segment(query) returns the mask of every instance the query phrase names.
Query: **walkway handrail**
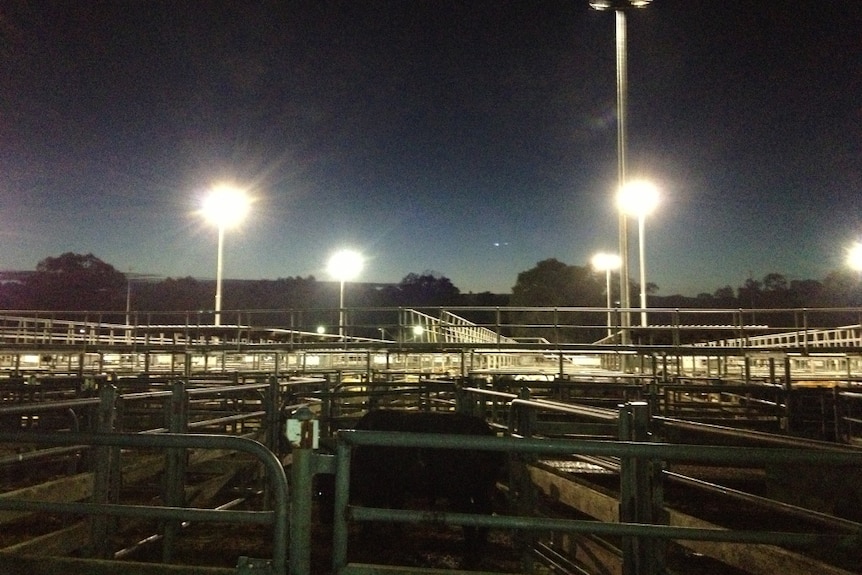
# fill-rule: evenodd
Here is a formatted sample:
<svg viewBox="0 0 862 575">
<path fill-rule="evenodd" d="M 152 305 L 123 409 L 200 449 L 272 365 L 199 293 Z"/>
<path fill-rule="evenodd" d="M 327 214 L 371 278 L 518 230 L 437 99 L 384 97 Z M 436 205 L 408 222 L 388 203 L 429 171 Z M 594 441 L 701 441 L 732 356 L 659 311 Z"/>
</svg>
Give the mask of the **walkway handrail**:
<svg viewBox="0 0 862 575">
<path fill-rule="evenodd" d="M 145 434 L 45 432 L 0 432 L 0 443 L 30 443 L 68 446 L 81 444 L 133 448 L 219 449 L 245 452 L 256 458 L 265 466 L 267 477 L 273 488 L 273 509 L 269 511 L 235 511 L 182 507 L 103 504 L 81 502 L 63 503 L 0 498 L 0 509 L 18 511 L 48 511 L 61 513 L 139 517 L 174 520 L 227 521 L 250 523 L 273 524 L 273 556 L 272 575 L 287 575 L 288 509 L 288 486 L 285 471 L 276 455 L 260 442 L 242 437 L 206 434 Z"/>
<path fill-rule="evenodd" d="M 216 326 L 208 323 L 213 311 L 169 311 L 157 312 L 135 311 L 125 317 L 118 311 L 0 310 L 0 343 L 12 345 L 36 344 L 47 345 L 109 345 L 137 347 L 272 344 L 287 338 L 291 344 L 302 341 L 337 344 L 332 335 L 315 333 L 313 319 L 302 320 L 303 314 L 310 318 L 333 311 L 325 308 L 221 311 L 236 316 L 236 321 Z M 607 307 L 542 306 L 430 306 L 426 307 L 360 307 L 347 311 L 375 316 L 371 323 L 352 326 L 364 331 L 347 337 L 347 342 L 384 344 L 409 343 L 367 337 L 369 331 L 388 328 L 408 331 L 416 325 L 424 327 L 423 335 L 412 342 L 511 345 L 528 338 L 543 338 L 546 334 L 536 330 L 555 330 L 557 340 L 561 329 L 589 330 L 592 343 L 608 347 L 614 344 L 606 338 L 596 341 L 596 329 L 620 330 L 620 325 L 606 325 Z M 679 345 L 681 335 L 687 332 L 731 332 L 734 337 L 707 342 L 692 343 L 693 346 L 758 348 L 862 347 L 862 325 L 843 325 L 859 308 L 793 308 L 781 309 L 659 308 L 650 308 L 651 325 L 631 329 L 649 337 L 667 334 Z M 494 319 L 482 324 L 465 318 L 475 312 Z M 815 326 L 813 317 L 821 318 L 825 315 L 834 319 Z M 538 314 L 527 324 L 518 314 Z M 638 310 L 614 308 L 616 315 Z M 165 318 L 176 319 L 176 323 L 161 323 Z"/>
</svg>

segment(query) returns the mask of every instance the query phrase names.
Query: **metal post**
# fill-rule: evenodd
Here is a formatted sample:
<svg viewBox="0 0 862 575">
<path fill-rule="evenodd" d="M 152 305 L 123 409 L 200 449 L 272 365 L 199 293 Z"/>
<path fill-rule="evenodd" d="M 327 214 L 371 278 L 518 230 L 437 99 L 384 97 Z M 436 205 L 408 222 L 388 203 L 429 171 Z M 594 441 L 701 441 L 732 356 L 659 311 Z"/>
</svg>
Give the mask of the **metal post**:
<svg viewBox="0 0 862 575">
<path fill-rule="evenodd" d="M 643 327 L 648 326 L 647 311 L 646 313 L 647 305 L 646 266 L 645 259 L 645 218 L 644 214 L 639 214 L 638 219 L 639 258 L 640 288 L 641 325 Z"/>
<path fill-rule="evenodd" d="M 347 508 L 349 495 L 350 447 L 344 441 L 339 441 L 336 448 L 335 496 L 334 505 L 333 531 L 332 573 L 340 573 L 347 563 L 347 545 L 348 541 Z"/>
<path fill-rule="evenodd" d="M 626 117 L 627 81 L 626 17 L 623 10 L 615 10 L 616 65 L 617 115 L 618 188 L 622 189 L 626 182 Z M 622 316 L 621 344 L 626 345 L 630 343 L 630 334 L 628 329 L 631 325 L 630 310 L 631 305 L 629 283 L 628 239 L 627 216 L 621 210 L 618 217 L 619 227 L 619 250 L 621 258 L 620 279 L 620 289 L 621 305 L 625 310 Z"/>
<path fill-rule="evenodd" d="M 613 323 L 613 319 L 611 316 L 611 311 L 613 304 L 611 297 L 611 269 L 609 266 L 605 271 L 605 291 L 607 292 L 608 316 L 608 338 L 612 337 L 614 333 L 613 329 L 610 328 Z"/>
<path fill-rule="evenodd" d="M 164 497 L 166 505 L 174 507 L 183 507 L 185 503 L 184 483 L 186 450 L 182 448 L 166 449 Z M 187 411 L 188 395 L 183 381 L 176 381 L 172 386 L 172 394 L 169 401 L 166 426 L 171 433 L 185 433 L 187 426 Z M 164 537 L 162 541 L 162 562 L 170 563 L 172 559 L 174 542 L 180 527 L 176 521 L 166 521 L 163 527 Z"/>
<path fill-rule="evenodd" d="M 104 504 L 110 501 L 111 476 L 114 471 L 112 464 L 114 460 L 113 453 L 117 450 L 109 446 L 102 446 L 95 449 L 96 458 L 94 471 L 93 502 L 97 504 Z M 115 405 L 117 397 L 117 390 L 115 386 L 108 384 L 103 384 L 98 391 L 100 399 L 96 432 L 101 433 L 110 433 L 114 431 L 115 419 Z M 104 559 L 109 558 L 111 551 L 109 547 L 110 537 L 110 530 L 109 522 L 114 523 L 105 515 L 94 515 L 90 519 L 91 547 L 93 556 Z"/>
<path fill-rule="evenodd" d="M 793 403 L 792 393 L 791 368 L 791 358 L 785 354 L 784 359 L 784 384 L 785 424 L 784 431 L 789 433 L 792 429 Z"/>
<path fill-rule="evenodd" d="M 345 281 L 341 279 L 340 284 L 339 311 L 339 339 L 344 342 L 344 328 L 345 320 L 344 299 Z"/>
<path fill-rule="evenodd" d="M 635 473 L 635 459 L 631 457 L 622 457 L 620 461 L 620 484 L 619 523 L 636 523 L 636 513 L 637 489 Z M 637 575 L 637 540 L 632 537 L 624 537 L 621 544 L 623 557 L 622 575 Z M 623 404 L 619 406 L 618 432 L 620 441 L 631 441 L 633 433 L 633 424 L 630 404 Z"/>
<path fill-rule="evenodd" d="M 221 326 L 222 285 L 223 259 L 224 239 L 224 225 L 219 223 L 218 228 L 217 268 L 216 273 L 215 313 L 214 322 L 214 326 Z"/>
<path fill-rule="evenodd" d="M 653 524 L 658 522 L 660 510 L 663 506 L 663 498 L 660 481 L 661 474 L 660 463 L 635 457 L 623 457 L 620 461 L 620 523 Z M 656 540 L 643 537 L 624 537 L 622 541 L 623 561 L 623 575 L 654 575 L 660 572 L 663 560 Z M 650 408 L 648 402 L 638 401 L 621 404 L 619 414 L 619 440 L 624 441 L 648 442 L 650 438 L 649 429 Z"/>
<path fill-rule="evenodd" d="M 281 432 L 279 424 L 279 388 L 278 379 L 275 375 L 268 378 L 268 384 L 267 393 L 265 397 L 265 406 L 268 431 L 268 440 L 269 448 L 275 453 L 280 453 L 279 447 Z"/>
<path fill-rule="evenodd" d="M 311 531 L 313 467 L 313 415 L 309 409 L 301 408 L 294 414 L 295 418 L 301 421 L 301 434 L 298 442 L 291 444 L 291 490 L 289 560 L 289 574 L 294 575 L 306 575 L 310 574 L 311 546 Z"/>
</svg>

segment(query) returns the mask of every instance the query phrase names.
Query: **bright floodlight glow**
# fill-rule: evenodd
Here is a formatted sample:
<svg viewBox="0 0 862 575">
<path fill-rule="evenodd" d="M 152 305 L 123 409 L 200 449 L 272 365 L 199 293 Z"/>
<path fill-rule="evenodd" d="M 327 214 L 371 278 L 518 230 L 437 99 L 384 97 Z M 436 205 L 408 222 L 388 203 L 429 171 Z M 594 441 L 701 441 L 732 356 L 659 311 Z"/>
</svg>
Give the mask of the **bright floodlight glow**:
<svg viewBox="0 0 862 575">
<path fill-rule="evenodd" d="M 847 261 L 848 266 L 853 270 L 862 271 L 862 242 L 857 242 L 848 250 Z"/>
<path fill-rule="evenodd" d="M 620 255 L 601 252 L 596 254 L 595 254 L 591 260 L 592 267 L 596 270 L 602 272 L 610 271 L 618 269 L 621 265 L 621 260 Z"/>
<path fill-rule="evenodd" d="M 335 253 L 330 259 L 327 266 L 328 273 L 334 278 L 343 282 L 352 280 L 357 277 L 362 270 L 364 263 L 362 255 L 355 251 L 347 249 Z"/>
<path fill-rule="evenodd" d="M 625 10 L 633 8 L 642 8 L 647 6 L 652 0 L 590 0 L 589 3 L 592 8 L 598 10 Z"/>
<path fill-rule="evenodd" d="M 424 327 L 420 325 L 415 325 L 412 329 L 414 336 L 421 336 L 424 332 L 425 331 Z"/>
<path fill-rule="evenodd" d="M 248 213 L 250 206 L 250 200 L 244 191 L 226 184 L 219 184 L 213 188 L 208 197 L 204 200 L 202 212 L 209 221 L 223 228 L 233 227 L 242 221 Z"/>
<path fill-rule="evenodd" d="M 659 200 L 659 195 L 657 187 L 653 184 L 649 182 L 640 180 L 627 183 L 619 192 L 617 196 L 617 203 L 620 210 L 629 215 L 638 217 L 647 215 L 653 211 L 657 205 Z"/>
</svg>

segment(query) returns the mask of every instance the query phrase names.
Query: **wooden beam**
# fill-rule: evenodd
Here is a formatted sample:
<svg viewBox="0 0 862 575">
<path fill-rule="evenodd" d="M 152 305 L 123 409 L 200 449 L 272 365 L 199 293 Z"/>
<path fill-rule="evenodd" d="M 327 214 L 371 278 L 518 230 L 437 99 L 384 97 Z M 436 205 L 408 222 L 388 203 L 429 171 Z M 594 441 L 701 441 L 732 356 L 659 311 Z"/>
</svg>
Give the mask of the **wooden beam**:
<svg viewBox="0 0 862 575">
<path fill-rule="evenodd" d="M 50 555 L 66 555 L 83 547 L 89 542 L 91 534 L 90 522 L 82 521 L 69 526 L 10 546 L 0 550 L 0 554 L 31 555 L 45 556 Z"/>
</svg>

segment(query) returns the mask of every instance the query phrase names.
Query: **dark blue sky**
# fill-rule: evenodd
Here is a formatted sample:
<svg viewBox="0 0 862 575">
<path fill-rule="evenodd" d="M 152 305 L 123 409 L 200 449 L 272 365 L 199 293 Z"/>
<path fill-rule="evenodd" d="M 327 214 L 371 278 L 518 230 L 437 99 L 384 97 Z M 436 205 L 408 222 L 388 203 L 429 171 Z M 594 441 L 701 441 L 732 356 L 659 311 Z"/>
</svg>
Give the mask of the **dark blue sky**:
<svg viewBox="0 0 862 575">
<path fill-rule="evenodd" d="M 226 179 L 248 188 L 257 200 L 243 226 L 226 234 L 226 278 L 326 277 L 326 260 L 337 248 L 352 247 L 367 255 L 364 281 L 398 281 L 410 272 L 436 271 L 465 291 L 508 292 L 519 274 L 547 257 L 585 266 L 595 251 L 617 249 L 613 14 L 590 11 L 587 0 L 476 1 L 92 2 L 9 2 L 0 5 L 0 269 L 34 269 L 39 260 L 65 252 L 92 253 L 120 270 L 171 276 L 215 276 L 216 231 L 195 212 L 209 186 Z M 629 175 L 650 177 L 662 191 L 663 203 L 647 224 L 647 277 L 664 294 L 694 295 L 778 271 L 791 279 L 819 279 L 842 265 L 846 247 L 862 237 L 862 2 L 855 0 L 654 0 L 649 8 L 629 15 Z M 637 277 L 636 240 L 632 236 L 632 276 Z"/>
</svg>

